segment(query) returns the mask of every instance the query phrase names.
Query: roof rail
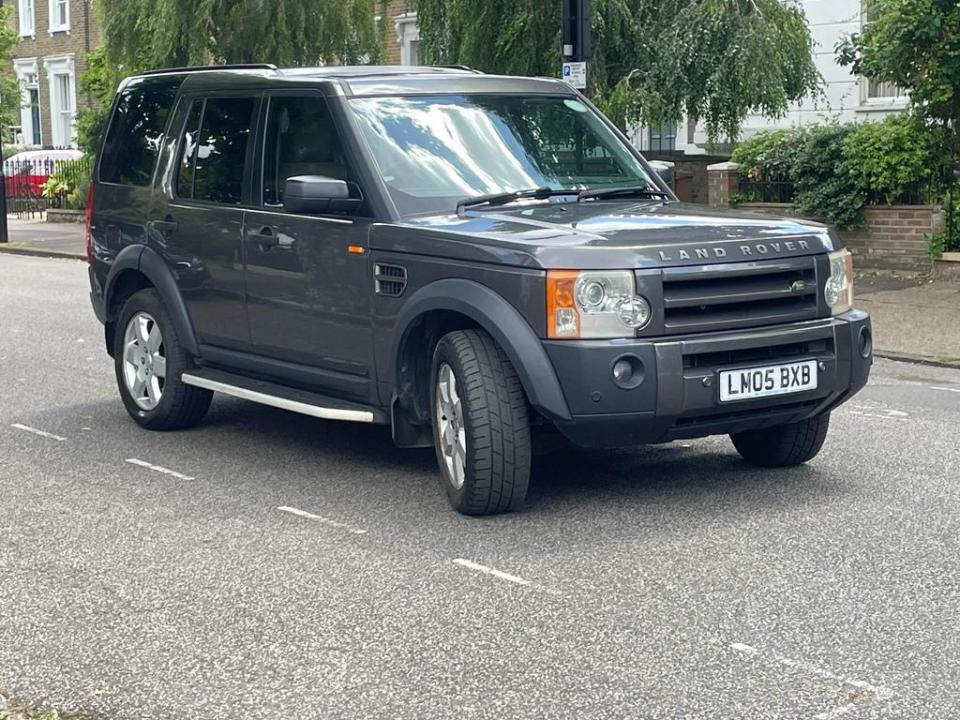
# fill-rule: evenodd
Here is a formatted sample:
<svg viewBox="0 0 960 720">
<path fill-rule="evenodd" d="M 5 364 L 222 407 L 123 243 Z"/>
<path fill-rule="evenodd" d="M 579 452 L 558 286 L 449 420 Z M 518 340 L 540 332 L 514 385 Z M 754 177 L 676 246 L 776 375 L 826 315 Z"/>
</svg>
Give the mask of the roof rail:
<svg viewBox="0 0 960 720">
<path fill-rule="evenodd" d="M 472 68 L 466 65 L 462 64 L 448 64 L 444 65 L 439 65 L 435 67 L 438 67 L 448 69 L 455 69 L 459 70 L 468 71 L 477 74 L 484 74 L 480 71 Z"/>
<path fill-rule="evenodd" d="M 252 63 L 250 64 L 230 64 L 199 66 L 192 66 L 168 68 L 157 69 L 145 71 L 137 74 L 144 76 L 151 75 L 174 73 L 185 73 L 207 71 L 232 70 L 270 70 L 278 73 L 279 71 L 276 65 L 268 63 Z"/>
</svg>

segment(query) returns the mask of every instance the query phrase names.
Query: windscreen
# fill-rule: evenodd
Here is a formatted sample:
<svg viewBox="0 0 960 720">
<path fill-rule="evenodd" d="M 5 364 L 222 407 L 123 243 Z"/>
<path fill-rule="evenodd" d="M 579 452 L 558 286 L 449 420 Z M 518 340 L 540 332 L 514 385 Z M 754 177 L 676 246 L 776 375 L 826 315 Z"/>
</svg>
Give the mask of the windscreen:
<svg viewBox="0 0 960 720">
<path fill-rule="evenodd" d="M 594 111 L 575 97 L 504 95 L 446 95 L 438 96 L 381 97 L 351 99 L 351 107 L 399 213 L 406 215 L 452 211 L 463 198 L 542 187 L 578 190 L 654 185 L 640 161 Z"/>
</svg>

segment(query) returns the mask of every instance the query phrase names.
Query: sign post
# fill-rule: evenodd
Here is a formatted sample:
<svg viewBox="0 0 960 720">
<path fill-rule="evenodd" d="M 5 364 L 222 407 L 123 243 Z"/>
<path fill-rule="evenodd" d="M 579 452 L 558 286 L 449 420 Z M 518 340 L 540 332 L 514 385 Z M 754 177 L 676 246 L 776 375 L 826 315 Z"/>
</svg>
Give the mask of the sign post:
<svg viewBox="0 0 960 720">
<path fill-rule="evenodd" d="M 591 55 L 591 30 L 590 26 L 591 0 L 562 0 L 562 58 L 563 62 L 562 78 L 576 88 L 584 91 L 587 86 L 587 62 Z"/>
</svg>

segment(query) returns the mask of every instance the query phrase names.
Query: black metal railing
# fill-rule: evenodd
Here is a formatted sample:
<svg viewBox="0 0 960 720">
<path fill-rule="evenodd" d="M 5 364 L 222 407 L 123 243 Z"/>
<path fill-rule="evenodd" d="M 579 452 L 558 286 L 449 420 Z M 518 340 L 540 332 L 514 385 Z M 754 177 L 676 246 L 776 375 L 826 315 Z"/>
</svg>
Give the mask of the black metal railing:
<svg viewBox="0 0 960 720">
<path fill-rule="evenodd" d="M 745 178 L 741 178 L 739 185 L 740 202 L 747 203 L 793 203 L 795 191 L 792 181 L 770 181 L 766 180 L 760 181 Z"/>
<path fill-rule="evenodd" d="M 92 160 L 86 156 L 79 159 L 43 159 L 8 160 L 3 163 L 5 177 L 8 214 L 14 214 L 19 218 L 30 218 L 51 208 L 83 210 L 92 173 Z"/>
</svg>

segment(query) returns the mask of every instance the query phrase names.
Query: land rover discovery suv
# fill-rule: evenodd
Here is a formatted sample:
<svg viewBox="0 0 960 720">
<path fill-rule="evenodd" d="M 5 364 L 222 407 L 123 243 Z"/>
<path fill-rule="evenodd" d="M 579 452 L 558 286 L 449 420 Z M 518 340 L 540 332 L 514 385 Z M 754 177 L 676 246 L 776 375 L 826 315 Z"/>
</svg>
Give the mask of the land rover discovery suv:
<svg viewBox="0 0 960 720">
<path fill-rule="evenodd" d="M 796 465 L 815 457 L 827 434 L 831 411 L 866 384 L 872 360 L 870 317 L 852 308 L 852 260 L 829 228 L 815 223 L 679 203 L 664 180 L 586 98 L 559 80 L 493 76 L 462 69 L 349 67 L 280 70 L 268 65 L 154 71 L 124 80 L 113 104 L 87 207 L 91 298 L 115 366 L 121 400 L 136 423 L 156 431 L 198 424 L 217 392 L 325 419 L 390 425 L 398 447 L 435 446 L 442 485 L 454 509 L 474 515 L 517 509 L 527 493 L 534 441 L 553 436 L 584 446 L 624 446 L 727 433 L 746 462 L 767 467 Z"/>
</svg>

